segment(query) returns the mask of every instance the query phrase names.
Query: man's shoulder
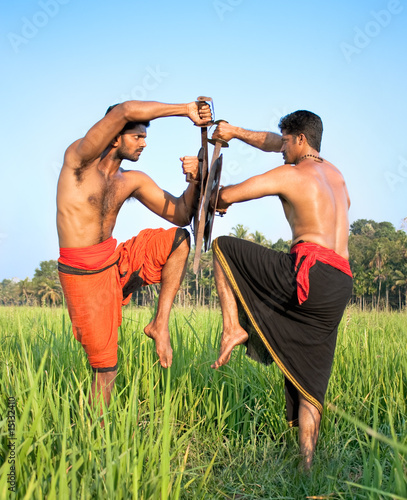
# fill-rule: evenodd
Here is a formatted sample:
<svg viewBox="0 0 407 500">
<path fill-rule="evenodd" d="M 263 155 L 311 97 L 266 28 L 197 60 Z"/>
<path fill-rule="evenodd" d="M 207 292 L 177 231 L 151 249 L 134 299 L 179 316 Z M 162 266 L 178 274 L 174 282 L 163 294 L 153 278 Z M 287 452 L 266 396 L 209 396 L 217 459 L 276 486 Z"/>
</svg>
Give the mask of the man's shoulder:
<svg viewBox="0 0 407 500">
<path fill-rule="evenodd" d="M 283 164 L 269 170 L 264 173 L 267 175 L 275 176 L 278 175 L 287 175 L 294 174 L 294 165 L 292 164 Z"/>
<path fill-rule="evenodd" d="M 65 155 L 70 154 L 77 153 L 77 150 L 82 138 L 76 140 L 71 144 L 69 145 L 65 152 Z"/>
<path fill-rule="evenodd" d="M 120 171 L 124 176 L 126 178 L 138 179 L 141 181 L 147 180 L 152 178 L 149 175 L 144 172 L 140 170 L 131 170 L 133 169 L 128 170 L 124 169 L 125 168 L 120 167 Z"/>
<path fill-rule="evenodd" d="M 298 181 L 301 177 L 301 171 L 296 167 L 298 165 L 286 163 L 288 164 L 283 164 L 272 169 L 267 172 L 268 176 L 272 179 L 280 179 L 285 182 L 294 182 Z"/>
<path fill-rule="evenodd" d="M 321 158 L 321 161 L 316 161 L 311 158 L 307 158 L 296 165 L 292 165 L 294 168 L 305 175 L 309 174 L 318 173 L 324 173 L 322 172 L 328 173 L 339 176 L 343 178 L 343 176 L 339 168 L 329 161 L 324 158 Z"/>
<path fill-rule="evenodd" d="M 70 167 L 74 168 L 78 167 L 82 163 L 78 149 L 80 143 L 82 139 L 79 139 L 75 141 L 70 145 L 69 145 L 65 152 L 64 157 L 64 165 Z"/>
<path fill-rule="evenodd" d="M 148 189 L 156 185 L 153 180 L 149 175 L 144 172 L 140 170 L 127 170 L 120 168 L 121 174 L 124 181 L 124 185 L 131 189 L 132 192 L 138 191 L 140 189 Z"/>
<path fill-rule="evenodd" d="M 337 181 L 345 183 L 344 178 L 344 177 L 342 173 L 339 168 L 332 163 L 326 160 L 325 159 L 323 164 L 326 166 L 330 173 Z"/>
</svg>

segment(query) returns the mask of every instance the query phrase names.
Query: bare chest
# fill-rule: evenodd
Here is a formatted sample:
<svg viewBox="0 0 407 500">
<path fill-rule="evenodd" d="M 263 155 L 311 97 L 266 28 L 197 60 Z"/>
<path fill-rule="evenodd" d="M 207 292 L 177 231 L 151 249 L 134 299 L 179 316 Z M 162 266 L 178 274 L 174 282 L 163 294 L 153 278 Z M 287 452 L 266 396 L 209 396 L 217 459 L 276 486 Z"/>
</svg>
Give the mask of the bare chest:
<svg viewBox="0 0 407 500">
<path fill-rule="evenodd" d="M 124 201 L 124 198 L 122 194 L 122 187 L 120 182 L 116 180 L 103 178 L 87 186 L 86 190 L 83 194 L 83 200 L 90 210 L 94 211 L 103 219 L 110 216 L 116 216 Z"/>
</svg>

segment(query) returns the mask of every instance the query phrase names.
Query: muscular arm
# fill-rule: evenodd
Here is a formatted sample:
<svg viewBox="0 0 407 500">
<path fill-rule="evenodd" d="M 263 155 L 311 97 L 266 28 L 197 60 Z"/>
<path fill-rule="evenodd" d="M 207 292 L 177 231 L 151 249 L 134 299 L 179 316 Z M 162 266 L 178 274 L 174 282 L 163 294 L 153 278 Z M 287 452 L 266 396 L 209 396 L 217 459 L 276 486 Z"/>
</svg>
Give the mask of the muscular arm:
<svg viewBox="0 0 407 500">
<path fill-rule="evenodd" d="M 213 138 L 219 138 L 228 141 L 234 138 L 238 139 L 265 152 L 280 152 L 282 144 L 281 135 L 270 132 L 253 131 L 234 126 L 226 122 L 220 122 L 213 135 Z"/>
<path fill-rule="evenodd" d="M 131 195 L 138 200 L 150 210 L 170 222 L 178 226 L 187 226 L 191 221 L 194 202 L 199 185 L 191 182 L 181 196 L 175 197 L 171 194 L 163 190 L 148 176 L 141 172 L 136 172 L 138 178 L 137 187 Z M 196 179 L 198 168 L 198 159 L 195 157 L 182 157 L 184 174 L 191 173 L 193 179 Z"/>
<path fill-rule="evenodd" d="M 217 209 L 221 210 L 225 210 L 232 204 L 251 200 L 261 198 L 265 196 L 279 195 L 284 196 L 287 186 L 291 183 L 290 167 L 283 165 L 258 176 L 254 176 L 246 180 L 239 184 L 223 187 L 219 192 L 219 196 L 217 205 Z"/>
<path fill-rule="evenodd" d="M 200 125 L 206 123 L 211 120 L 211 114 L 209 106 L 204 106 L 198 110 L 198 105 L 194 102 L 186 104 L 168 104 L 151 101 L 127 101 L 116 106 L 105 116 L 88 131 L 84 138 L 74 144 L 70 152 L 76 154 L 77 158 L 82 163 L 86 163 L 91 162 L 100 156 L 128 122 L 146 122 L 160 117 L 177 116 L 189 117 L 195 124 Z"/>
</svg>

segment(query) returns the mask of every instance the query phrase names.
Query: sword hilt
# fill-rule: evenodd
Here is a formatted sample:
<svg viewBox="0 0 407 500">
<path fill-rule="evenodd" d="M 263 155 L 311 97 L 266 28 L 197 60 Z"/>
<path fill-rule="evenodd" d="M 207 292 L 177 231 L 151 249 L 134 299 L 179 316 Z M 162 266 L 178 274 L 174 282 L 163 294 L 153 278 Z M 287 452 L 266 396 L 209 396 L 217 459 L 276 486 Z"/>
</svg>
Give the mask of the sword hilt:
<svg viewBox="0 0 407 500">
<path fill-rule="evenodd" d="M 186 176 L 186 182 L 195 184 L 199 184 L 200 183 L 202 178 L 202 174 L 204 155 L 204 148 L 201 147 L 199 151 L 197 156 L 199 164 L 198 171 L 198 175 L 196 179 L 192 179 L 192 174 L 189 172 L 185 174 Z"/>
<path fill-rule="evenodd" d="M 220 144 L 222 148 L 223 147 L 229 147 L 229 146 L 228 142 L 223 140 L 224 139 L 216 138 L 214 139 L 212 138 L 207 141 L 213 145 Z M 222 122 L 229 123 L 225 120 L 219 119 L 220 120 L 216 120 L 213 124 L 217 125 Z"/>
<path fill-rule="evenodd" d="M 213 101 L 214 100 L 210 97 L 202 96 L 198 96 L 196 100 L 198 105 L 199 110 L 202 107 L 208 103 L 211 109 L 211 113 L 213 118 L 215 117 Z M 204 128 L 213 125 L 214 121 L 210 121 L 212 122 L 209 122 L 204 125 L 195 125 L 202 128 Z"/>
<path fill-rule="evenodd" d="M 200 181 L 197 179 L 193 179 L 192 174 L 188 172 L 186 175 L 185 173 L 186 177 L 186 182 L 195 184 L 199 184 Z"/>
</svg>

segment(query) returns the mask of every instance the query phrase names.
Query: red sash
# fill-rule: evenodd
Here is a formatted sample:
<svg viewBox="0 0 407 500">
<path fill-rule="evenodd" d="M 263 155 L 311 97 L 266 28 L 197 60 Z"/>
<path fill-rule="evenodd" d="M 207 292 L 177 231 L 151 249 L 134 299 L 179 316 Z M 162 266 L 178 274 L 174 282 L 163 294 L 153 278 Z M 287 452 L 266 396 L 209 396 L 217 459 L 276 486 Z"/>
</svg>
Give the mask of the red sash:
<svg viewBox="0 0 407 500">
<path fill-rule="evenodd" d="M 295 266 L 297 270 L 301 260 L 305 256 L 297 275 L 296 279 L 297 283 L 297 292 L 298 300 L 300 305 L 307 300 L 309 292 L 309 271 L 313 265 L 314 266 L 317 261 L 327 264 L 335 268 L 352 277 L 352 274 L 348 260 L 342 257 L 332 250 L 314 243 L 305 242 L 301 243 L 298 243 L 291 249 L 291 253 L 296 255 Z"/>
</svg>

